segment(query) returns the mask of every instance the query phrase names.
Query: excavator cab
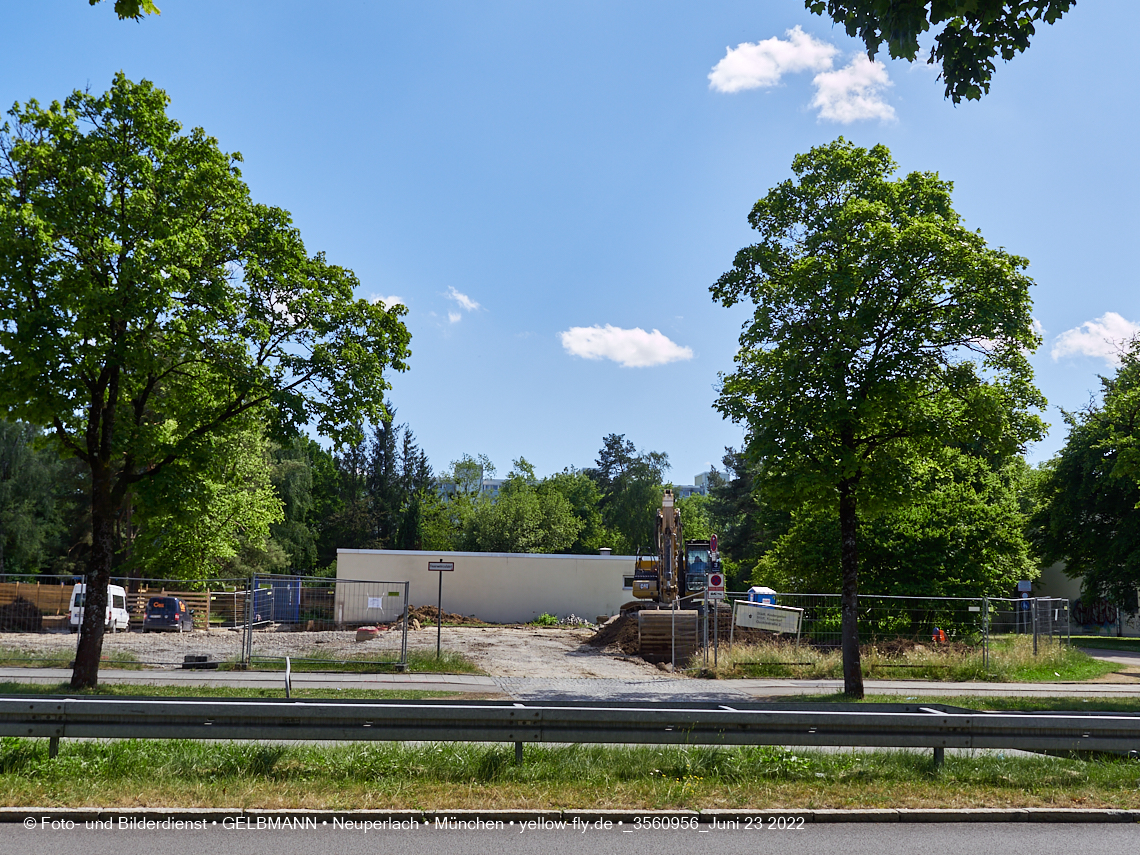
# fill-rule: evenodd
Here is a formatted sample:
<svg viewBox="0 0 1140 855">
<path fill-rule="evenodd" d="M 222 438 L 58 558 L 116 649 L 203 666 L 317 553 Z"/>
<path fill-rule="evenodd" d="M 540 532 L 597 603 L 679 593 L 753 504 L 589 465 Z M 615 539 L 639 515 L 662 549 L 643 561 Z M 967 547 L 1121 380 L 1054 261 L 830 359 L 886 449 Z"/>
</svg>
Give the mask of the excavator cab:
<svg viewBox="0 0 1140 855">
<path fill-rule="evenodd" d="M 691 540 L 686 543 L 686 571 L 685 586 L 687 594 L 694 594 L 702 592 L 706 588 L 707 576 L 711 569 L 711 540 Z"/>
</svg>

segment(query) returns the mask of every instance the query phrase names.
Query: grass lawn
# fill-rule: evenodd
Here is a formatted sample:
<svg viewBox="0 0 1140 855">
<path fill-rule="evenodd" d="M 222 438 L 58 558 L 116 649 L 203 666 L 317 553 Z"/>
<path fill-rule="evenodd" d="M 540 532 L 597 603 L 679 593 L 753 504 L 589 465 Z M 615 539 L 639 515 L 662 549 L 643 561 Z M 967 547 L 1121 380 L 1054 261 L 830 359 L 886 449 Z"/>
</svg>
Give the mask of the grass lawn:
<svg viewBox="0 0 1140 855">
<path fill-rule="evenodd" d="M 877 751 L 806 752 L 779 747 L 526 746 L 523 764 L 515 765 L 512 745 L 354 743 L 332 746 L 220 742 L 122 740 L 112 743 L 64 740 L 57 758 L 49 760 L 47 740 L 0 738 L 0 789 L 8 806 L 169 806 L 357 809 L 362 808 L 615 808 L 638 809 L 701 808 L 984 807 L 1102 807 L 1130 809 L 1140 808 L 1140 761 L 1113 758 L 1087 759 L 1009 756 L 1001 752 L 948 753 L 944 767 L 934 770 L 929 752 Z"/>
<path fill-rule="evenodd" d="M 1024 635 L 992 639 L 988 664 L 980 647 L 920 645 L 904 651 L 882 651 L 871 644 L 861 649 L 861 665 L 866 679 L 919 679 L 958 682 L 982 681 L 1009 682 L 1071 682 L 1089 680 L 1120 670 L 1122 666 L 1096 660 L 1073 647 L 1055 642 L 1039 641 L 1037 655 L 1033 652 L 1032 639 Z M 759 677 L 785 677 L 805 679 L 842 679 L 842 654 L 837 650 L 821 650 L 805 644 L 799 646 L 779 641 L 759 644 L 739 644 L 720 648 L 718 668 L 709 675 L 724 678 Z"/>
<path fill-rule="evenodd" d="M 103 684 L 93 689 L 74 690 L 68 683 L 48 684 L 9 682 L 0 682 L 0 696 L 51 695 L 65 695 L 69 697 L 135 697 L 158 698 L 239 698 L 260 699 L 285 698 L 284 688 L 262 688 L 219 686 L 186 686 L 131 684 Z M 304 688 L 291 690 L 292 699 L 326 700 L 351 699 L 371 700 L 457 698 L 474 700 L 488 696 L 478 694 L 408 690 L 331 689 L 327 688 L 313 689 Z"/>
<path fill-rule="evenodd" d="M 292 672 L 335 672 L 358 673 L 391 672 L 397 669 L 391 652 L 352 654 L 329 660 L 327 652 L 319 650 L 308 651 L 289 662 Z M 443 649 L 438 658 L 434 651 L 408 650 L 405 673 L 427 673 L 483 675 L 485 672 L 459 652 Z M 285 658 L 262 658 L 254 657 L 251 663 L 251 670 L 285 671 Z M 239 670 L 240 663 L 236 660 L 222 664 L 223 670 Z"/>
<path fill-rule="evenodd" d="M 1122 637 L 1073 635 L 1071 641 L 1072 645 L 1078 647 L 1128 651 L 1140 653 L 1140 637 Z"/>
</svg>

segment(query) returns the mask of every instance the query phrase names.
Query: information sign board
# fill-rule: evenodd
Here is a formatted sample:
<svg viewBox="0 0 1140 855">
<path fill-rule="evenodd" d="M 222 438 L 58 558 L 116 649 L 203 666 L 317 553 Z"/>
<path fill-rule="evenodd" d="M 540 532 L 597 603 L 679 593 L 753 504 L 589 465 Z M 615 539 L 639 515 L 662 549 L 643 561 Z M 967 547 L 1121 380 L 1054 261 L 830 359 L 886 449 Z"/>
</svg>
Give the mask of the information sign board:
<svg viewBox="0 0 1140 855">
<path fill-rule="evenodd" d="M 435 562 L 429 562 L 428 567 L 429 571 L 454 571 L 454 562 L 446 561 L 437 561 Z"/>
<path fill-rule="evenodd" d="M 761 605 L 739 601 L 735 604 L 734 621 L 737 626 L 760 629 L 779 633 L 799 633 L 803 609 L 790 607 Z"/>
</svg>

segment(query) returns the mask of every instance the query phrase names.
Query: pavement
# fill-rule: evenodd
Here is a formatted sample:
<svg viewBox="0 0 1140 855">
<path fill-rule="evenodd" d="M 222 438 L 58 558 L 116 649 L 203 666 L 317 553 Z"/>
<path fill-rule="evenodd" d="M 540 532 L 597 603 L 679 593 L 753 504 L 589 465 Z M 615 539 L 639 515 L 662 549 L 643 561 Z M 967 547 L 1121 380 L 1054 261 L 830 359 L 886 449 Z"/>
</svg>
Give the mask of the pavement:
<svg viewBox="0 0 1140 855">
<path fill-rule="evenodd" d="M 423 691 L 502 695 L 515 700 L 724 701 L 835 694 L 842 691 L 842 680 L 742 679 L 728 681 L 667 676 L 617 679 L 538 677 L 505 677 L 434 674 L 361 674 L 304 672 L 292 674 L 292 688 Z M 865 693 L 906 697 L 933 696 L 1069 697 L 1076 699 L 1140 697 L 1140 683 L 1026 683 L 950 682 L 915 680 L 866 680 Z M 284 672 L 208 672 L 189 670 L 153 671 L 100 669 L 100 683 L 199 686 L 241 686 L 255 688 L 283 688 Z M 46 668 L 0 668 L 0 682 L 56 684 L 69 681 L 71 670 Z"/>
</svg>

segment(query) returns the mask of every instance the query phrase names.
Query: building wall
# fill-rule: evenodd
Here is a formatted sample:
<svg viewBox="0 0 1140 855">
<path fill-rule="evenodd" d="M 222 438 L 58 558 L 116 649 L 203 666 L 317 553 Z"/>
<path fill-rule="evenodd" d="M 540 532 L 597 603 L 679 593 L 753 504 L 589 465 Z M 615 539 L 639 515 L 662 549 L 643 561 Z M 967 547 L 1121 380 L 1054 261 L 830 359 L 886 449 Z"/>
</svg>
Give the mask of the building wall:
<svg viewBox="0 0 1140 855">
<path fill-rule="evenodd" d="M 1040 577 L 1034 581 L 1032 595 L 1037 596 L 1066 598 L 1074 601 L 1081 599 L 1081 578 L 1071 579 L 1064 572 L 1065 562 L 1058 562 L 1043 569 Z"/>
<path fill-rule="evenodd" d="M 598 616 L 617 614 L 621 605 L 633 599 L 630 589 L 624 587 L 624 578 L 634 574 L 634 556 L 521 554 L 452 552 L 435 553 L 416 551 L 338 549 L 337 580 L 409 582 L 409 602 L 413 606 L 436 605 L 442 575 L 442 607 L 445 611 L 475 617 L 493 623 L 525 623 L 546 612 L 563 618 L 573 614 L 591 621 Z M 454 561 L 455 571 L 439 573 L 427 570 L 429 561 Z M 367 617 L 344 614 L 344 622 L 364 622 Z"/>
</svg>

